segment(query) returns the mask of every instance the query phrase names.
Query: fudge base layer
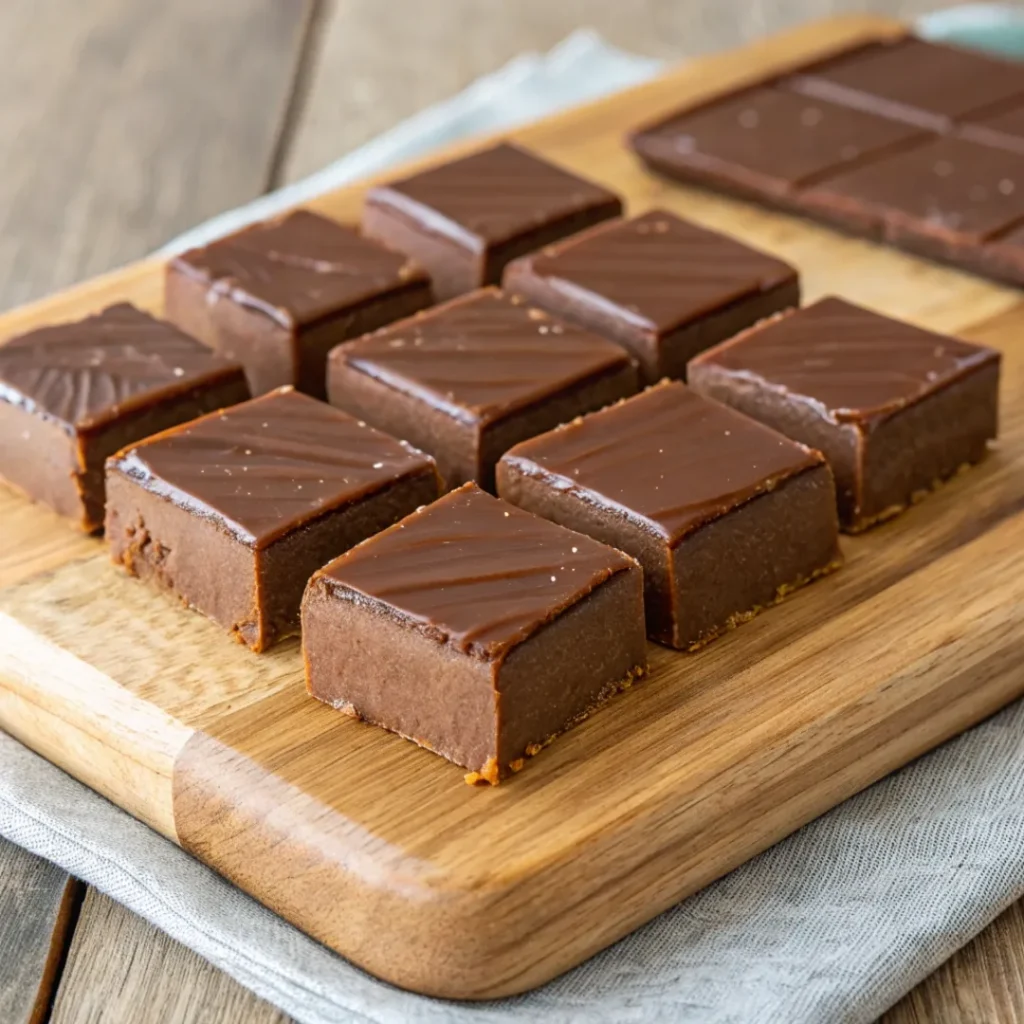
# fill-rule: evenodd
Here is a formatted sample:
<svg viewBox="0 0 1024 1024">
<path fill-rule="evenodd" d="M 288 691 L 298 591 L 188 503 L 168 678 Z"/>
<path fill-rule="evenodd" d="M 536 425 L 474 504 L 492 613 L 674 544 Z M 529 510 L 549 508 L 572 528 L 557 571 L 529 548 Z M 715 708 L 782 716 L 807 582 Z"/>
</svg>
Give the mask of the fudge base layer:
<svg viewBox="0 0 1024 1024">
<path fill-rule="evenodd" d="M 642 383 L 651 384 L 666 377 L 686 380 L 687 363 L 697 354 L 774 314 L 800 305 L 800 287 L 797 278 L 769 290 L 744 297 L 661 335 L 634 325 L 611 310 L 607 311 L 574 300 L 525 267 L 512 267 L 504 283 L 510 292 L 522 295 L 540 307 L 616 342 L 626 348 L 639 364 Z"/>
<path fill-rule="evenodd" d="M 186 605 L 206 615 L 256 652 L 262 651 L 280 639 L 298 633 L 301 597 L 311 575 L 334 557 L 436 497 L 437 484 L 433 472 L 401 480 L 353 504 L 322 515 L 259 550 L 248 545 L 212 521 L 190 513 L 168 499 L 147 490 L 112 466 L 108 474 L 107 534 L 112 560 L 140 579 L 173 593 Z"/>
<path fill-rule="evenodd" d="M 327 355 L 336 345 L 418 312 L 434 302 L 429 282 L 416 281 L 401 289 L 310 325 L 287 327 L 258 310 L 223 296 L 210 304 L 210 285 L 185 273 L 171 264 L 167 269 L 165 303 L 167 318 L 215 351 L 244 365 L 253 397 L 285 385 L 293 385 L 300 391 L 321 399 L 325 397 L 325 378 Z"/>
<path fill-rule="evenodd" d="M 494 466 L 503 453 L 519 442 L 549 430 L 576 417 L 632 395 L 637 389 L 636 371 L 629 363 L 575 384 L 571 389 L 487 424 L 464 422 L 431 405 L 403 393 L 340 360 L 333 360 L 329 368 L 328 387 L 331 404 L 432 455 L 446 487 L 452 489 L 472 479 L 489 492 L 494 490 Z"/>
<path fill-rule="evenodd" d="M 103 527 L 105 500 L 105 460 L 122 448 L 144 438 L 212 411 L 244 401 L 250 396 L 245 383 L 237 371 L 229 379 L 170 398 L 161 399 L 159 403 L 121 417 L 109 426 L 96 430 L 70 434 L 57 424 L 0 400 L 0 436 L 11 440 L 4 444 L 0 453 L 0 479 L 31 499 L 47 505 L 86 532 L 96 532 Z"/>
<path fill-rule="evenodd" d="M 833 486 L 829 467 L 819 464 L 686 535 L 675 546 L 625 516 L 522 471 L 514 459 L 506 459 L 498 466 L 498 487 L 501 497 L 527 510 L 623 550 L 638 560 L 643 568 L 647 630 L 652 639 L 678 649 L 696 649 L 806 583 L 841 566 Z"/>
<path fill-rule="evenodd" d="M 840 520 L 844 532 L 858 533 L 900 512 L 968 465 L 981 461 L 997 432 L 999 364 L 988 364 L 869 427 L 851 423 L 835 423 L 819 415 L 808 403 L 792 400 L 771 389 L 725 371 L 712 362 L 700 362 L 690 367 L 690 385 L 697 391 L 722 402 L 825 454 L 835 476 Z"/>
<path fill-rule="evenodd" d="M 518 257 L 621 214 L 621 203 L 616 200 L 558 219 L 526 234 L 490 248 L 464 246 L 448 236 L 433 232 L 413 217 L 370 197 L 364 210 L 362 228 L 366 235 L 397 251 L 406 253 L 427 269 L 431 277 L 437 301 L 442 302 L 485 286 L 499 284 L 506 265 Z"/>
<path fill-rule="evenodd" d="M 317 577 L 312 582 L 303 603 L 302 627 L 309 694 L 354 716 L 398 734 L 472 771 L 466 781 L 496 783 L 556 737 L 646 672 L 646 643 L 642 627 L 642 587 L 639 569 L 632 568 L 615 575 L 496 662 L 468 655 L 437 641 L 358 594 Z"/>
</svg>

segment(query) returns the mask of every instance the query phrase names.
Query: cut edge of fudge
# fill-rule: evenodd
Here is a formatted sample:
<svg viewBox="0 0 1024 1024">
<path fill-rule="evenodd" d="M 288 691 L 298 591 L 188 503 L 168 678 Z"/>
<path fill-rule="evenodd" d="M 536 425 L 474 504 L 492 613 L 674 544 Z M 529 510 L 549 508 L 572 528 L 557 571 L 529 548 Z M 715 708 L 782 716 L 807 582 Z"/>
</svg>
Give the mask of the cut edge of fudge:
<svg viewBox="0 0 1024 1024">
<path fill-rule="evenodd" d="M 342 712 L 393 732 L 469 770 L 466 782 L 497 784 L 554 740 L 643 676 L 648 668 L 643 624 L 641 568 L 632 557 L 506 504 L 468 483 L 352 549 L 313 575 L 303 600 L 303 650 L 308 693 Z M 493 541 L 500 545 L 504 520 L 528 525 L 595 562 L 586 583 L 550 602 L 511 613 L 508 635 L 484 643 L 473 640 L 471 634 L 401 606 L 401 596 L 393 600 L 345 576 L 346 564 L 366 556 L 376 543 L 388 545 L 429 519 L 466 505 L 483 501 L 493 504 Z M 343 651 L 336 658 L 357 680 L 336 681 L 337 667 L 320 646 L 322 638 L 356 636 L 356 652 Z M 453 576 L 432 580 L 419 559 L 414 575 L 420 595 L 453 586 Z M 371 684 L 362 682 L 382 662 L 380 644 L 398 643 L 402 654 L 387 661 L 394 671 Z M 401 678 L 417 678 L 412 708 L 395 708 Z M 525 578 L 565 570 L 565 565 L 523 567 L 513 551 L 515 574 Z M 590 662 L 606 653 L 613 636 L 612 667 L 598 674 Z M 559 683 L 554 689 L 536 684 L 542 665 Z M 338 612 L 350 618 L 343 633 L 337 630 Z M 374 583 L 390 567 L 376 562 Z M 432 711 L 440 714 L 441 722 L 430 722 Z M 468 583 L 492 581 L 493 574 Z M 361 656 L 369 664 L 352 667 Z M 479 593 L 468 599 L 480 606 Z M 444 541 L 443 530 L 431 539 Z M 536 699 L 543 713 L 537 718 Z M 424 541 L 413 542 L 419 552 Z"/>
</svg>

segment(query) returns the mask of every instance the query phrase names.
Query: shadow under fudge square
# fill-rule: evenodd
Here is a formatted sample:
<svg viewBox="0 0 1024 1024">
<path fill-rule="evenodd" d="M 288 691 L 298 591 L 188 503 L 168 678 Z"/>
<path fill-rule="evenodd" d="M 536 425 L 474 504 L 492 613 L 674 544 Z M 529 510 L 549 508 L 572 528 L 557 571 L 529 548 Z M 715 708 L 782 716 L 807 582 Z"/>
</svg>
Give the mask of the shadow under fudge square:
<svg viewBox="0 0 1024 1024">
<path fill-rule="evenodd" d="M 171 592 L 257 652 L 298 631 L 301 595 L 312 573 L 349 548 L 438 496 L 438 478 L 431 458 L 311 397 L 285 388 L 165 432 L 120 452 L 108 462 L 107 536 L 113 561 L 135 576 Z"/>
<path fill-rule="evenodd" d="M 822 455 L 676 382 L 663 382 L 632 398 L 519 445 L 505 454 L 498 466 L 498 494 L 514 504 L 629 553 L 643 566 L 647 630 L 653 639 L 676 648 L 696 649 L 816 577 L 837 568 L 840 562 L 834 481 Z"/>
<path fill-rule="evenodd" d="M 801 193 L 800 206 L 819 217 L 860 233 L 879 235 L 898 246 L 936 259 L 969 264 L 979 263 L 982 242 L 1024 217 L 1024 163 L 1017 154 L 954 137 L 937 137 L 898 154 L 885 156 L 857 169 L 823 180 Z"/>
<path fill-rule="evenodd" d="M 331 352 L 327 383 L 332 404 L 432 454 L 449 489 L 472 479 L 488 490 L 493 489 L 494 466 L 501 454 L 515 443 L 637 391 L 637 366 L 619 345 L 492 289 L 485 289 L 433 308 Z"/>
<path fill-rule="evenodd" d="M 752 88 L 679 113 L 655 125 L 635 131 L 630 140 L 633 150 L 653 169 L 667 176 L 788 207 L 792 205 L 792 195 L 801 186 L 829 172 L 855 165 L 865 159 L 921 137 L 919 130 L 887 119 L 766 85 Z"/>
<path fill-rule="evenodd" d="M 427 272 L 406 256 L 393 251 L 339 223 L 305 210 L 274 220 L 260 223 L 171 259 L 166 270 L 166 316 L 210 347 L 244 364 L 252 392 L 258 395 L 287 384 L 316 397 L 325 397 L 324 377 L 327 352 L 339 343 L 409 315 L 434 302 Z"/>
<path fill-rule="evenodd" d="M 372 189 L 367 197 L 362 224 L 365 233 L 415 257 L 430 272 L 438 299 L 445 300 L 487 285 L 499 284 L 504 266 L 515 257 L 622 213 L 622 200 L 607 189 L 567 171 L 518 146 L 502 143 L 492 148 Z"/>
<path fill-rule="evenodd" d="M 840 521 L 847 532 L 859 532 L 903 510 L 966 465 L 979 461 L 996 434 L 1000 356 L 996 351 L 902 323 L 836 298 L 825 298 L 812 306 L 771 319 L 696 357 L 689 369 L 691 387 L 825 453 L 836 477 Z"/>
<path fill-rule="evenodd" d="M 505 288 L 562 317 L 621 343 L 638 361 L 643 379 L 649 384 L 663 377 L 684 377 L 688 360 L 695 354 L 763 318 L 800 302 L 798 273 L 787 264 L 731 238 L 687 222 L 666 211 L 654 210 L 634 219 L 612 221 L 513 262 L 505 272 Z"/>
<path fill-rule="evenodd" d="M 468 484 L 348 552 L 313 576 L 303 600 L 302 630 L 308 692 L 315 697 L 358 718 L 393 731 L 472 771 L 466 781 L 496 783 L 557 736 L 646 672 L 642 569 L 625 554 L 516 508 Z"/>
<path fill-rule="evenodd" d="M 955 121 L 1018 97 L 1024 100 L 1024 65 L 974 51 L 925 41 L 911 37 L 867 45 L 820 62 L 782 80 L 779 85 L 813 98 L 840 104 L 938 132 L 947 131 Z"/>
<path fill-rule="evenodd" d="M 102 528 L 105 499 L 104 460 L 127 444 L 217 408 L 243 401 L 250 396 L 241 365 L 216 355 L 195 339 L 127 304 L 118 304 L 84 320 L 45 327 L 0 344 L 0 478 L 30 498 L 49 506 L 88 533 Z"/>
</svg>

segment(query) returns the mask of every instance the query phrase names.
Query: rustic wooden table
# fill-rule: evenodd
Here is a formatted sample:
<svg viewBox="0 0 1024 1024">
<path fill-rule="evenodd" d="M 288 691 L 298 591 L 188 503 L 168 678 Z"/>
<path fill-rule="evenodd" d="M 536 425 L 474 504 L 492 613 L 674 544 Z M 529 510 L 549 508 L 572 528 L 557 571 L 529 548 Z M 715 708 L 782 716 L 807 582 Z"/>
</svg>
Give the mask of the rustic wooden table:
<svg viewBox="0 0 1024 1024">
<path fill-rule="evenodd" d="M 547 48 L 579 25 L 594 25 L 614 42 L 641 52 L 677 58 L 727 47 L 783 26 L 856 6 L 909 17 L 933 7 L 933 0 L 725 0 L 710 5 L 697 0 L 430 0 L 173 0 L 162 5 L 130 0 L 3 0 L 0 17 L 0 308 L 10 307 L 143 255 L 184 228 L 315 169 L 527 48 Z M 0 840 L 0 1022 L 271 1022 L 286 1018 L 135 915 L 55 868 Z M 1017 904 L 888 1013 L 885 1023 L 1024 1021 L 1024 909 Z"/>
</svg>

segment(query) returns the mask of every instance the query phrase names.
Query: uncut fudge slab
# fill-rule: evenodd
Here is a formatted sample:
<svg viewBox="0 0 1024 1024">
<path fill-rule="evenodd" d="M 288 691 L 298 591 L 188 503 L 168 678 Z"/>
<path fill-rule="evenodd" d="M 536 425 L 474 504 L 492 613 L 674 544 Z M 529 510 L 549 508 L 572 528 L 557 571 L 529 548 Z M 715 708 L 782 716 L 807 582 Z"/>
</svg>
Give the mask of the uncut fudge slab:
<svg viewBox="0 0 1024 1024">
<path fill-rule="evenodd" d="M 924 137 L 920 130 L 875 115 L 799 95 L 769 84 L 748 89 L 674 115 L 658 123 L 638 130 L 630 138 L 630 145 L 649 167 L 669 177 L 706 186 L 748 198 L 762 199 L 787 208 L 795 204 L 800 188 L 831 171 L 860 164 L 868 158 Z"/>
<path fill-rule="evenodd" d="M 112 558 L 131 574 L 171 592 L 258 652 L 298 630 L 301 594 L 312 573 L 345 550 L 437 496 L 438 482 L 432 459 L 308 396 L 286 388 L 165 432 L 117 454 L 108 462 L 106 531 Z"/>
<path fill-rule="evenodd" d="M 902 248 L 944 261 L 986 270 L 984 243 L 1024 218 L 1024 160 L 1019 154 L 956 137 L 936 137 L 905 151 L 883 157 L 869 165 L 824 179 L 802 193 L 801 202 L 807 212 L 852 231 L 882 238 Z"/>
<path fill-rule="evenodd" d="M 799 303 L 798 273 L 785 263 L 730 238 L 681 219 L 666 211 L 654 210 L 634 219 L 613 221 L 513 262 L 506 270 L 504 280 L 506 290 L 622 344 L 638 360 L 644 380 L 650 384 L 664 377 L 685 377 L 686 363 L 697 353 L 765 317 Z"/>
<path fill-rule="evenodd" d="M 261 223 L 170 260 L 166 273 L 166 316 L 215 350 L 244 364 L 253 395 L 286 385 L 323 399 L 326 353 L 337 344 L 431 305 L 433 298 L 428 274 L 412 260 L 331 220 L 304 210 L 277 220 Z"/>
<path fill-rule="evenodd" d="M 350 714 L 397 733 L 471 770 L 466 781 L 495 783 L 647 670 L 641 570 L 627 555 L 511 506 L 468 484 L 348 552 L 315 574 L 303 599 L 302 628 L 307 687 L 311 695 Z"/>
<path fill-rule="evenodd" d="M 964 466 L 979 461 L 996 432 L 1000 355 L 996 351 L 911 326 L 834 298 L 826 298 L 807 308 L 778 316 L 695 358 L 688 371 L 691 386 L 826 454 L 836 477 L 841 525 L 854 533 L 896 514 Z"/>
<path fill-rule="evenodd" d="M 517 442 L 637 391 L 637 367 L 621 347 L 579 327 L 565 323 L 491 288 L 459 298 L 332 351 L 329 363 L 328 386 L 331 403 L 432 454 L 448 488 L 473 480 L 492 490 L 494 465 L 503 452 Z"/>
<path fill-rule="evenodd" d="M 248 399 L 249 393 L 241 365 L 215 355 L 195 339 L 129 305 L 120 303 L 82 321 L 45 327 L 0 345 L 0 478 L 30 498 L 45 503 L 89 533 L 103 525 L 105 493 L 104 464 L 107 457 L 130 443 L 206 412 Z"/>
<path fill-rule="evenodd" d="M 511 259 L 623 212 L 621 199 L 606 189 L 566 171 L 517 146 L 505 143 L 369 191 L 362 220 L 364 233 L 413 256 L 430 271 L 438 298 L 443 300 L 500 281 L 503 268 Z"/>
<path fill-rule="evenodd" d="M 783 85 L 804 95 L 844 105 L 939 132 L 946 131 L 957 121 L 1017 98 L 1024 100 L 1024 64 L 969 50 L 908 37 L 871 44 L 819 62 L 784 80 Z"/>
<path fill-rule="evenodd" d="M 507 452 L 498 465 L 498 494 L 512 503 L 630 553 L 643 567 L 648 635 L 675 648 L 696 649 L 811 580 L 840 566 L 834 480 L 822 455 L 674 382 L 663 382 L 630 399 L 528 441 Z"/>
</svg>

